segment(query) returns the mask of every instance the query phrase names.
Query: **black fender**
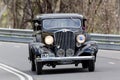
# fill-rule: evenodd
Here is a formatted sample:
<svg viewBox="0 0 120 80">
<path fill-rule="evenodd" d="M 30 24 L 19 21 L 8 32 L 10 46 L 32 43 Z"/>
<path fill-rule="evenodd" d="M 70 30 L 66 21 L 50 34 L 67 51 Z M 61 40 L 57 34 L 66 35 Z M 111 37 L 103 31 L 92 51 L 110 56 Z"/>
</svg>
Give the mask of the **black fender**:
<svg viewBox="0 0 120 80">
<path fill-rule="evenodd" d="M 84 55 L 95 55 L 95 58 L 98 51 L 98 47 L 96 41 L 88 41 L 84 43 L 82 48 L 77 51 L 77 56 L 80 56 L 81 54 Z"/>
<path fill-rule="evenodd" d="M 85 45 L 88 46 L 84 51 L 85 52 L 90 51 L 90 53 L 97 54 L 98 50 L 98 46 L 96 41 L 89 41 L 85 42 Z"/>
<path fill-rule="evenodd" d="M 46 46 L 42 43 L 30 43 L 28 44 L 29 50 L 29 59 L 32 60 L 34 59 L 34 55 L 40 55 L 42 52 L 41 53 L 42 49 L 41 51 L 42 47 Z"/>
</svg>

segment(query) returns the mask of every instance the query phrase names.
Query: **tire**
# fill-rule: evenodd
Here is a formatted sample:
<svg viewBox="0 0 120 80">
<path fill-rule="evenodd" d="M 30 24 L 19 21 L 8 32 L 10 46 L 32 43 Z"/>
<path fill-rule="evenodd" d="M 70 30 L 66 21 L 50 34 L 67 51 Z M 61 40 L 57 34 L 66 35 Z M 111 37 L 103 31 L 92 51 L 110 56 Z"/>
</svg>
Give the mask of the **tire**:
<svg viewBox="0 0 120 80">
<path fill-rule="evenodd" d="M 31 61 L 31 71 L 36 71 L 35 62 L 36 61 Z"/>
<path fill-rule="evenodd" d="M 29 46 L 29 55 L 28 59 L 31 60 L 32 60 L 31 57 L 32 52 L 30 47 L 30 43 Z"/>
<path fill-rule="evenodd" d="M 36 62 L 36 71 L 37 75 L 43 74 L 42 73 L 42 63 L 40 62 Z"/>
<path fill-rule="evenodd" d="M 85 68 L 83 69 L 88 68 L 88 62 L 87 61 L 85 62 L 86 61 L 82 62 L 82 68 Z"/>
<path fill-rule="evenodd" d="M 95 68 L 95 61 L 94 60 L 90 60 L 88 64 L 88 68 L 89 72 L 94 72 Z"/>
</svg>

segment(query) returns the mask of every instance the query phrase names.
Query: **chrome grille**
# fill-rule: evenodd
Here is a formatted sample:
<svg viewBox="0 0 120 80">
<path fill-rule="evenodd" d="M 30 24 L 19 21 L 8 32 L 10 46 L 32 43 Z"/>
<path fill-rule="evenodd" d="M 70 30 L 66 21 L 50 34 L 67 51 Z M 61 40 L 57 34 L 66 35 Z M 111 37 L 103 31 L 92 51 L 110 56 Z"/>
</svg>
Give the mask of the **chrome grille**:
<svg viewBox="0 0 120 80">
<path fill-rule="evenodd" d="M 57 54 L 57 51 L 61 49 L 65 51 L 65 53 L 67 49 L 71 49 L 74 50 L 75 48 L 75 36 L 73 32 L 69 31 L 64 32 L 62 31 L 58 31 L 60 32 L 56 32 L 54 36 L 55 36 L 55 47 L 56 45 L 55 50 Z M 66 55 L 67 54 L 63 55 L 66 56 Z"/>
</svg>

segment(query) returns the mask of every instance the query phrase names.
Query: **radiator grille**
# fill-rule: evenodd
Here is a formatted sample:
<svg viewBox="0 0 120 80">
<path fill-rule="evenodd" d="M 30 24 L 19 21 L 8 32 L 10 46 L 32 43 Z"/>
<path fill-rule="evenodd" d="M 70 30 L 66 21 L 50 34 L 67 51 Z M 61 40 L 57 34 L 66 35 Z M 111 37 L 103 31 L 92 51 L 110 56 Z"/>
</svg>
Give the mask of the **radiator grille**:
<svg viewBox="0 0 120 80">
<path fill-rule="evenodd" d="M 65 32 L 59 31 L 61 32 L 56 32 L 55 35 L 55 43 L 56 47 L 55 48 L 56 52 L 61 49 L 62 49 L 66 52 L 67 49 L 71 49 L 74 50 L 75 48 L 75 37 L 74 33 L 70 31 Z M 66 56 L 66 55 L 65 54 L 65 56 Z"/>
</svg>

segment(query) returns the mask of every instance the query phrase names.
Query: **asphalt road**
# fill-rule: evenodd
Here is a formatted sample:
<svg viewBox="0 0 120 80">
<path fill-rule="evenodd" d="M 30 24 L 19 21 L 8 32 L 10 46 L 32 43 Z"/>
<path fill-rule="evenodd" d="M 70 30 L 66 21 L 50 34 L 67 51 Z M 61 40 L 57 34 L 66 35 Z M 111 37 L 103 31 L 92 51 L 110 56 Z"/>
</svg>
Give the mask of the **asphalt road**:
<svg viewBox="0 0 120 80">
<path fill-rule="evenodd" d="M 0 42 L 0 80 L 33 80 L 29 77 L 32 77 L 33 79 L 34 80 L 120 80 L 120 60 L 118 56 L 118 55 L 115 57 L 111 57 L 111 56 L 115 54 L 119 54 L 120 52 L 120 51 L 101 50 L 98 53 L 97 61 L 96 64 L 96 68 L 95 72 L 89 72 L 85 69 L 82 69 L 81 65 L 80 65 L 77 67 L 76 67 L 73 65 L 64 65 L 58 66 L 54 69 L 47 67 L 44 68 L 43 73 L 42 75 L 36 75 L 36 73 L 35 72 L 31 72 L 30 68 L 30 64 L 28 60 L 28 46 L 27 44 L 13 43 Z M 107 56 L 109 56 L 109 52 L 110 53 L 110 57 Z"/>
</svg>

